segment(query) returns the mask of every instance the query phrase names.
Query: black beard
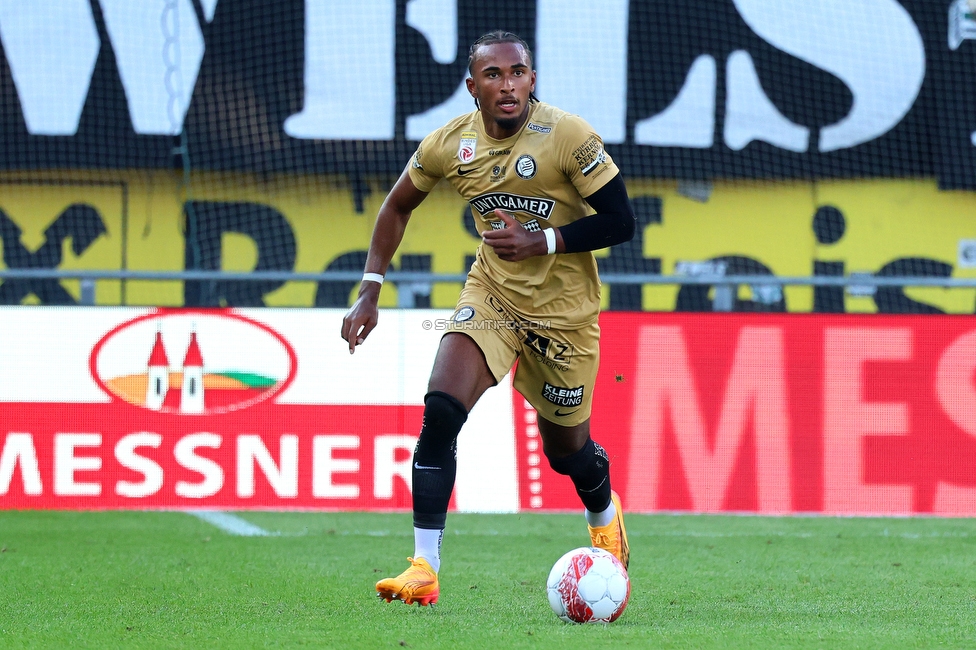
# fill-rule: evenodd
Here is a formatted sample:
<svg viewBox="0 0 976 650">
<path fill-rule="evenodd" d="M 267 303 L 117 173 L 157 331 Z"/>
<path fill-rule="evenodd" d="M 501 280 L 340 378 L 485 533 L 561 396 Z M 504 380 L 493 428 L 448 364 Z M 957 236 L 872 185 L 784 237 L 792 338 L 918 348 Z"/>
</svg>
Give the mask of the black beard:
<svg viewBox="0 0 976 650">
<path fill-rule="evenodd" d="M 495 118 L 496 124 L 503 130 L 509 131 L 515 129 L 518 125 L 521 116 L 516 117 Z"/>
</svg>

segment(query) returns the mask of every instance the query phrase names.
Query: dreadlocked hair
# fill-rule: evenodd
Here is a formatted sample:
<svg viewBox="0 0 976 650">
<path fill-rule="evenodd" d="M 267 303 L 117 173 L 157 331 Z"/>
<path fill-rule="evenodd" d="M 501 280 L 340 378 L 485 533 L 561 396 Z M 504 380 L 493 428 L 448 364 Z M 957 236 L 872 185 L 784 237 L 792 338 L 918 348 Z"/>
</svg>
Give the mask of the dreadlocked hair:
<svg viewBox="0 0 976 650">
<path fill-rule="evenodd" d="M 485 46 L 503 43 L 513 43 L 521 46 L 528 56 L 530 69 L 534 66 L 534 57 L 530 48 L 524 39 L 514 33 L 499 29 L 487 33 L 475 40 L 469 48 L 468 65 L 469 74 L 473 74 L 472 66 L 477 51 L 481 46 Z M 541 101 L 535 96 L 534 92 L 530 92 L 529 97 L 530 103 Z M 481 108 L 476 97 L 474 100 L 476 107 Z"/>
</svg>

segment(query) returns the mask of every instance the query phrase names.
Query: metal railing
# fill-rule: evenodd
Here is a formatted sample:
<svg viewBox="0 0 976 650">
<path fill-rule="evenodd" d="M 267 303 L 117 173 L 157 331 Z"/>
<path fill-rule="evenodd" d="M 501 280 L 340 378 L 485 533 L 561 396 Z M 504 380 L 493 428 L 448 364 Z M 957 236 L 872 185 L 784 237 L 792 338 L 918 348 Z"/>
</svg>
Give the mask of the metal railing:
<svg viewBox="0 0 976 650">
<path fill-rule="evenodd" d="M 647 285 L 761 285 L 784 286 L 823 286 L 844 287 L 853 286 L 971 288 L 976 287 L 976 278 L 853 275 L 849 276 L 805 276 L 737 275 L 713 276 L 603 273 L 599 276 L 604 284 Z M 191 281 L 267 281 L 310 282 L 359 281 L 362 277 L 362 271 L 329 271 L 312 273 L 283 271 L 261 271 L 245 272 L 189 270 L 183 271 L 22 269 L 2 269 L 0 273 L 0 281 L 11 279 L 102 280 Z M 466 274 L 444 274 L 410 271 L 390 271 L 385 279 L 392 282 L 456 283 L 465 281 Z"/>
<path fill-rule="evenodd" d="M 846 276 L 786 276 L 741 274 L 737 275 L 678 274 L 664 275 L 641 273 L 603 273 L 600 277 L 604 285 L 630 285 L 710 286 L 714 288 L 716 296 L 710 309 L 717 311 L 731 311 L 738 286 L 778 288 L 793 286 L 846 288 L 852 295 L 870 295 L 880 287 L 924 287 L 950 289 L 976 288 L 976 278 L 963 278 L 928 276 L 879 276 L 857 273 Z M 242 272 L 210 270 L 158 271 L 135 270 L 1 269 L 0 282 L 11 280 L 75 280 L 81 283 L 81 305 L 95 305 L 95 283 L 99 281 L 257 282 L 311 282 L 315 283 L 358 282 L 362 277 L 362 271 L 329 271 L 317 272 L 263 271 Z M 414 291 L 419 287 L 431 287 L 436 284 L 465 282 L 466 274 L 444 274 L 414 271 L 390 271 L 386 276 L 387 281 L 400 286 L 406 291 Z"/>
</svg>

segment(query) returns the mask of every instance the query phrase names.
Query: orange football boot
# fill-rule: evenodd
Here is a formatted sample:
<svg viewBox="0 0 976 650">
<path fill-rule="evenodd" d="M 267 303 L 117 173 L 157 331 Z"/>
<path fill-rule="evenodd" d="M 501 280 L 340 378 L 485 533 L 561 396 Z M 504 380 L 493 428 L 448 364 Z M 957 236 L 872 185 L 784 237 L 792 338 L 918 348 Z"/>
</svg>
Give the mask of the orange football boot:
<svg viewBox="0 0 976 650">
<path fill-rule="evenodd" d="M 623 518 L 623 510 L 618 494 L 612 491 L 611 498 L 616 510 L 615 519 L 609 525 L 596 527 L 588 526 L 591 539 L 592 546 L 606 550 L 618 558 L 625 568 L 628 568 L 630 554 L 626 531 Z"/>
<path fill-rule="evenodd" d="M 395 600 L 401 600 L 409 606 L 416 602 L 421 606 L 426 606 L 437 602 L 439 595 L 439 584 L 437 574 L 423 557 L 418 559 L 406 558 L 411 562 L 411 566 L 395 578 L 387 578 L 379 581 L 376 585 L 377 596 L 389 603 Z"/>
</svg>

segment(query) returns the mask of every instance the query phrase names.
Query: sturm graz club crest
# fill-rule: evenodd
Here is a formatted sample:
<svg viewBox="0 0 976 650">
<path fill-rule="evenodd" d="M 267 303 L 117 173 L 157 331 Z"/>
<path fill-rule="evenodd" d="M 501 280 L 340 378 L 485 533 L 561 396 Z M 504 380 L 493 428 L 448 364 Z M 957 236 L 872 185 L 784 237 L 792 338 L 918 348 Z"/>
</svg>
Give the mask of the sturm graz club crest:
<svg viewBox="0 0 976 650">
<path fill-rule="evenodd" d="M 471 320 L 475 316 L 475 311 L 472 307 L 468 306 L 463 306 L 457 310 L 457 311 L 454 315 L 452 320 L 459 323 Z"/>
<path fill-rule="evenodd" d="M 536 162 L 532 156 L 527 154 L 523 154 L 517 159 L 515 167 L 516 172 L 519 177 L 525 180 L 529 180 L 535 176 L 537 169 Z"/>
</svg>

